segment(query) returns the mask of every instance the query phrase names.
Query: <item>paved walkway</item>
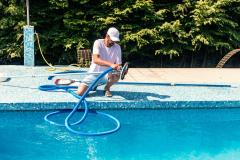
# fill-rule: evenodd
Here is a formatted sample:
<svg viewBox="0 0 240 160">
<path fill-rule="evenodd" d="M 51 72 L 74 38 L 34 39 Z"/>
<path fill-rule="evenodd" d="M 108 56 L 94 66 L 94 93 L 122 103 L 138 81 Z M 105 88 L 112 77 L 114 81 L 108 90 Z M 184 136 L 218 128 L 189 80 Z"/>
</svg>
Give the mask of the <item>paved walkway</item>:
<svg viewBox="0 0 240 160">
<path fill-rule="evenodd" d="M 124 108 L 195 108 L 218 107 L 240 107 L 240 73 L 240 69 L 217 69 L 213 68 L 209 69 L 193 68 L 190 69 L 184 68 L 130 68 L 127 76 L 124 82 L 131 82 L 112 86 L 113 98 L 108 98 L 103 95 L 103 87 L 99 87 L 97 92 L 92 92 L 87 98 L 90 107 L 95 109 Z M 0 110 L 33 110 L 56 109 L 73 108 L 78 100 L 70 94 L 61 90 L 49 92 L 40 91 L 38 87 L 42 85 L 53 85 L 53 81 L 47 80 L 47 75 L 50 75 L 60 70 L 52 72 L 48 71 L 46 66 L 30 67 L 10 65 L 2 65 L 0 68 L 0 88 L 1 92 L 0 99 Z M 155 82 L 160 83 L 157 85 L 143 85 L 131 83 L 132 82 Z M 81 79 L 83 75 L 69 75 L 64 78 Z M 4 76 L 13 78 L 6 82 L 2 82 Z M 205 86 L 191 85 L 192 84 L 206 84 Z M 173 84 L 184 84 L 182 85 L 167 85 L 164 83 Z M 216 84 L 219 86 L 209 86 L 212 84 Z M 65 66 L 60 68 L 66 68 Z M 76 86 L 78 84 L 72 84 Z"/>
<path fill-rule="evenodd" d="M 223 68 L 219 69 L 215 68 L 131 68 L 130 70 L 129 68 L 129 73 L 126 77 L 125 81 L 138 82 L 159 82 L 188 83 L 240 83 L 240 69 L 238 68 Z"/>
<path fill-rule="evenodd" d="M 220 68 L 222 69 L 216 68 L 130 68 L 128 73 L 126 76 L 124 81 L 131 82 L 155 82 L 172 83 L 170 82 L 177 83 L 240 83 L 240 68 Z M 48 71 L 48 66 L 36 67 L 15 66 L 11 65 L 12 66 L 1 65 L 0 70 L 0 81 L 6 79 L 1 77 L 6 75 L 15 76 L 23 76 L 27 74 L 30 75 L 35 75 L 37 76 L 45 74 L 47 75 L 56 72 L 60 72 L 66 69 L 77 69 L 72 67 L 64 66 L 60 67 L 55 71 Z M 37 68 L 43 68 L 39 73 Z M 20 73 L 17 71 L 19 68 Z M 25 77 L 28 78 L 30 77 Z"/>
</svg>

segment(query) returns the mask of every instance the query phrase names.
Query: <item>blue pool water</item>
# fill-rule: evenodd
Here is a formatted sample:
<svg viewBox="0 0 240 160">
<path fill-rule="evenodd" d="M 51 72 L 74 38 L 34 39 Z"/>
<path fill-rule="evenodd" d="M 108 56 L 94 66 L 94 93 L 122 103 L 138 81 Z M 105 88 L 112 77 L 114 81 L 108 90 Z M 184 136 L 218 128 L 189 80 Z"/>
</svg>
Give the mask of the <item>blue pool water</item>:
<svg viewBox="0 0 240 160">
<path fill-rule="evenodd" d="M 240 158 L 240 109 L 235 109 L 184 109 L 172 110 L 107 110 L 104 112 L 109 113 L 119 119 L 121 123 L 121 129 L 117 132 L 109 135 L 97 137 L 87 137 L 77 136 L 70 133 L 63 127 L 58 127 L 48 123 L 43 120 L 44 115 L 50 112 L 0 112 L 0 160 L 48 160 L 52 159 L 61 160 L 82 160 L 86 159 L 93 160 L 121 160 L 125 159 L 138 160 L 229 160 L 236 160 Z M 113 127 L 103 118 L 98 117 L 90 114 L 89 118 L 81 129 L 90 130 L 99 130 Z M 61 120 L 62 115 L 56 118 Z"/>
</svg>

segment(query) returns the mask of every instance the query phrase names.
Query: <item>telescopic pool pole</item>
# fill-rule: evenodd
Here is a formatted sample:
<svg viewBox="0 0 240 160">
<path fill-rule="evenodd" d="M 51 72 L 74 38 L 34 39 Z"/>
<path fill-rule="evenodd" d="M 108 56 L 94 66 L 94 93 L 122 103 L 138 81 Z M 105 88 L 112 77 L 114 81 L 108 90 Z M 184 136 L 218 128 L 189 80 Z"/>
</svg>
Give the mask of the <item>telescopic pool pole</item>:
<svg viewBox="0 0 240 160">
<path fill-rule="evenodd" d="M 29 0 L 26 0 L 27 20 L 27 24 L 28 25 L 24 26 L 24 66 L 34 66 L 35 61 L 34 52 L 34 27 L 32 26 L 30 26 L 30 22 L 29 9 Z"/>
</svg>

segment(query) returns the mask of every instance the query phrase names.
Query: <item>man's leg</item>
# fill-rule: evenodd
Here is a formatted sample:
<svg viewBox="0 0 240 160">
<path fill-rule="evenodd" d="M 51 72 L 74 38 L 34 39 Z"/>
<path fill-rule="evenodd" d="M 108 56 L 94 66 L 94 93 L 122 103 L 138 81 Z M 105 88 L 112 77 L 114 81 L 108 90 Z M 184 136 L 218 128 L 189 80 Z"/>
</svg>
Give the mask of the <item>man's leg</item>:
<svg viewBox="0 0 240 160">
<path fill-rule="evenodd" d="M 77 92 L 78 95 L 82 96 L 85 92 L 87 90 L 88 86 L 81 84 L 79 84 Z"/>
<path fill-rule="evenodd" d="M 109 73 L 108 76 L 108 81 L 104 89 L 105 90 L 105 94 L 107 97 L 111 97 L 112 95 L 110 91 L 110 88 L 116 81 L 117 83 L 120 77 L 120 75 L 119 74 L 115 74 Z"/>
<path fill-rule="evenodd" d="M 92 75 L 90 74 L 85 77 L 84 78 L 80 84 L 79 83 L 78 89 L 76 93 L 81 96 L 83 95 L 88 88 L 88 86 L 90 86 L 92 82 L 96 79 L 97 75 Z"/>
</svg>

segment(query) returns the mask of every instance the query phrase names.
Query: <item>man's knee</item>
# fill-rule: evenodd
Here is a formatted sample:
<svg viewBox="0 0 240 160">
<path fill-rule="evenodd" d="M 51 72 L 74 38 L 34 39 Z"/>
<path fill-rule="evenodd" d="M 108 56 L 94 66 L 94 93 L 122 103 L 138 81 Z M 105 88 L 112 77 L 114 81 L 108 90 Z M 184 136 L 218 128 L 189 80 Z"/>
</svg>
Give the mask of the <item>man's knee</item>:
<svg viewBox="0 0 240 160">
<path fill-rule="evenodd" d="M 120 78 L 120 75 L 118 74 L 111 74 L 109 77 L 109 82 L 115 83 L 113 82 L 118 82 Z"/>
<path fill-rule="evenodd" d="M 76 93 L 81 96 L 84 94 L 88 87 L 82 84 L 81 83 L 78 87 L 77 92 Z"/>
</svg>

